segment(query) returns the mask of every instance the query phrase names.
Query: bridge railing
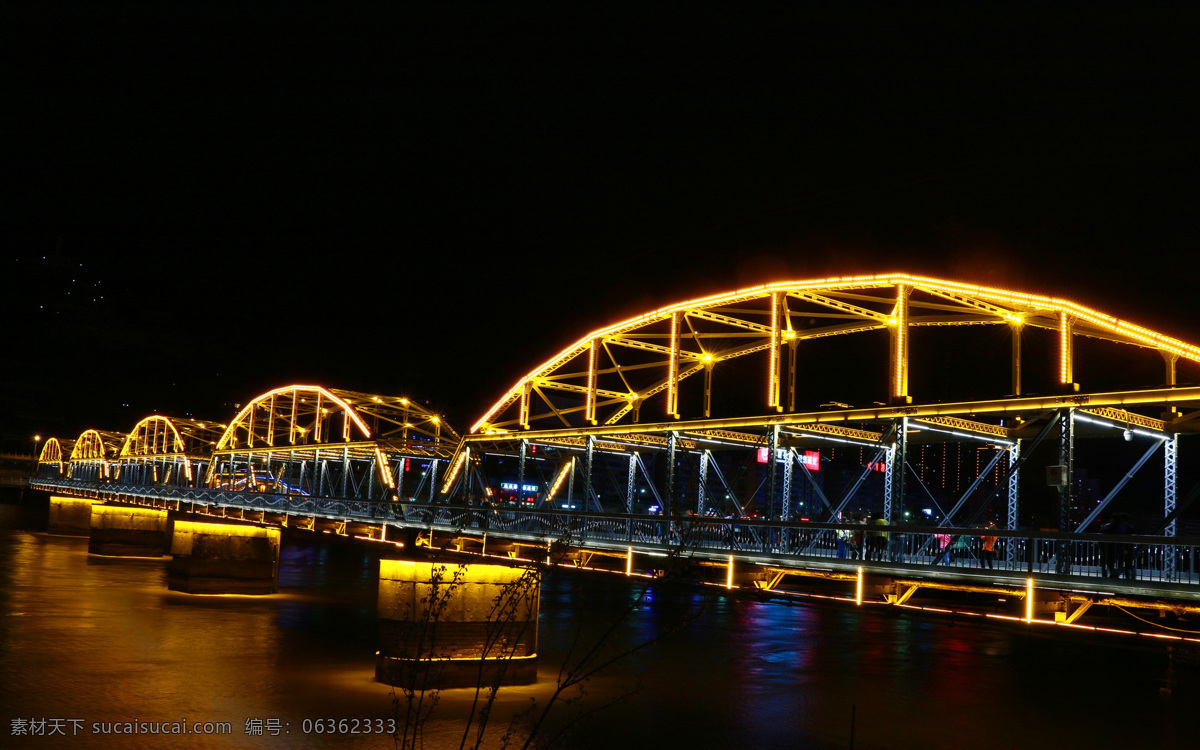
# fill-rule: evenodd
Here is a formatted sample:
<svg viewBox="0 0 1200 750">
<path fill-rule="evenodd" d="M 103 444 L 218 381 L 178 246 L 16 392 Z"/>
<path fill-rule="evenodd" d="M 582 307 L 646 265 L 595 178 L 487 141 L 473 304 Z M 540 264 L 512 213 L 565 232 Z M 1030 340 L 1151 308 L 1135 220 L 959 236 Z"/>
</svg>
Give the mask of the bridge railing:
<svg viewBox="0 0 1200 750">
<path fill-rule="evenodd" d="M 33 479 L 34 487 L 88 493 L 101 499 L 144 498 L 316 516 L 547 541 L 569 538 L 572 542 L 663 551 L 681 547 L 694 553 L 754 555 L 766 560 L 840 561 L 913 569 L 998 571 L 1006 575 L 1063 576 L 1128 583 L 1167 583 L 1200 586 L 1200 538 L 1088 534 L 978 528 L 945 528 L 774 521 L 690 516 L 672 517 L 577 511 L 545 510 L 403 502 L 380 502 L 242 491 Z"/>
</svg>

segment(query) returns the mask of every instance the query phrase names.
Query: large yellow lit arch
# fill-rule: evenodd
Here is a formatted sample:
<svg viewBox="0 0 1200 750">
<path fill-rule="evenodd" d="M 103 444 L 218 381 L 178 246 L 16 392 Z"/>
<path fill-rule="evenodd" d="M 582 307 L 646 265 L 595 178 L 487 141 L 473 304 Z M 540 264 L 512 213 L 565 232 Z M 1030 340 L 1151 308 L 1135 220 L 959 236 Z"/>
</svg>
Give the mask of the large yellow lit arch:
<svg viewBox="0 0 1200 750">
<path fill-rule="evenodd" d="M 620 423 L 636 417 L 641 404 L 661 393 L 666 416 L 679 418 L 678 385 L 693 374 L 706 374 L 706 394 L 715 364 L 765 350 L 768 362 L 763 377 L 764 406 L 767 411 L 782 411 L 786 399 L 781 390 L 786 357 L 801 340 L 883 329 L 890 334 L 889 398 L 907 401 L 908 329 L 921 326 L 1010 325 L 1017 331 L 1026 326 L 1059 332 L 1058 381 L 1066 387 L 1073 383 L 1072 337 L 1087 336 L 1158 350 L 1167 360 L 1172 382 L 1176 359 L 1200 362 L 1200 348 L 1065 299 L 901 273 L 771 283 L 687 301 L 661 308 L 588 333 L 519 379 L 470 429 L 471 433 L 496 433 L 530 429 L 532 421 L 559 427 Z M 816 325 L 796 326 L 798 319 L 819 321 Z"/>
</svg>

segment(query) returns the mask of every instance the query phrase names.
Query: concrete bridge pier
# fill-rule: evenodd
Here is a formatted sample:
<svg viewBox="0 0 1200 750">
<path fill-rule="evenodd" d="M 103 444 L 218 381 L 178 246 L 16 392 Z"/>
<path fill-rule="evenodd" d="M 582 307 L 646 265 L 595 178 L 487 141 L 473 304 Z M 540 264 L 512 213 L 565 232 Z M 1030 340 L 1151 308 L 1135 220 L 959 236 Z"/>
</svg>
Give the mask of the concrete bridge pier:
<svg viewBox="0 0 1200 750">
<path fill-rule="evenodd" d="M 534 568 L 472 563 L 461 564 L 408 560 L 380 560 L 378 612 L 380 624 L 375 678 L 382 683 L 418 689 L 530 684 L 536 681 L 537 626 L 540 594 L 540 573 Z"/>
<path fill-rule="evenodd" d="M 91 532 L 91 518 L 93 506 L 99 504 L 100 501 L 87 498 L 57 496 L 51 495 L 50 500 L 50 506 L 48 526 L 48 533 L 58 535 L 88 537 Z"/>
<path fill-rule="evenodd" d="M 171 545 L 172 523 L 167 510 L 154 508 L 95 505 L 91 511 L 88 553 L 99 555 L 111 556 L 161 557 L 169 551 Z"/>
<path fill-rule="evenodd" d="M 247 525 L 177 520 L 174 524 L 170 548 L 172 559 L 168 569 L 168 586 L 170 590 L 201 594 L 238 594 L 257 595 L 277 593 L 281 529 Z"/>
</svg>

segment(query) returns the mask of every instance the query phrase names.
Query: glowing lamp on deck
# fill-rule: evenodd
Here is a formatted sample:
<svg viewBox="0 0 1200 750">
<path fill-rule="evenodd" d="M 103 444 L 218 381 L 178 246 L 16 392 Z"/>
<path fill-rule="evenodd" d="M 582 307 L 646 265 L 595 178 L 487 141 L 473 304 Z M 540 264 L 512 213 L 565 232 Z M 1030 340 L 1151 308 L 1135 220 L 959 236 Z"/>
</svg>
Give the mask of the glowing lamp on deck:
<svg viewBox="0 0 1200 750">
<path fill-rule="evenodd" d="M 1025 621 L 1031 624 L 1033 617 L 1034 579 L 1030 578 L 1027 581 L 1026 604 L 1026 612 Z"/>
</svg>

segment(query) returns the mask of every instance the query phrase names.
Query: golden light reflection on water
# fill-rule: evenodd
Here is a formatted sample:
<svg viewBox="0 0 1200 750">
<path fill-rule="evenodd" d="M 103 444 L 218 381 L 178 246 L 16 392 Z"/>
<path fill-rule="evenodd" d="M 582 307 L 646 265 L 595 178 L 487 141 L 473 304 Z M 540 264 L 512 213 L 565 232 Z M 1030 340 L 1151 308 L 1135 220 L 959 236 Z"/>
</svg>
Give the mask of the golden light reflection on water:
<svg viewBox="0 0 1200 750">
<path fill-rule="evenodd" d="M 571 748 L 844 746 L 851 704 L 858 705 L 858 740 L 865 747 L 931 747 L 987 721 L 988 735 L 971 734 L 973 747 L 1010 747 L 1058 738 L 1060 745 L 1172 746 L 1171 740 L 1200 730 L 1192 701 L 1161 696 L 1160 653 L 1115 651 L 1051 640 L 1021 628 L 980 620 L 968 625 L 926 615 L 896 616 L 842 602 L 814 607 L 739 600 L 719 593 L 696 624 L 588 683 L 584 708 L 615 702 L 640 684 L 643 690 L 598 714 L 567 746 Z M 373 681 L 376 640 L 374 561 L 363 551 L 329 545 L 284 545 L 280 594 L 260 597 L 192 595 L 166 591 L 166 560 L 99 560 L 86 554 L 86 540 L 0 530 L 0 715 L 113 721 L 230 721 L 235 732 L 217 743 L 206 737 L 182 736 L 150 746 L 190 748 L 231 747 L 391 747 L 388 738 L 301 734 L 304 718 L 392 717 L 391 690 Z M 632 595 L 627 579 L 553 573 L 543 585 L 538 683 L 503 689 L 493 715 L 497 723 L 549 697 L 577 626 L 600 631 Z M 613 648 L 629 648 L 699 602 L 694 590 L 656 588 L 619 629 Z M 475 691 L 444 690 L 424 747 L 457 746 Z M 1017 729 L 998 719 L 1029 706 L 1054 704 L 1078 718 L 1067 737 L 1054 718 Z M 1075 685 L 1065 693 L 1052 674 L 1082 674 L 1100 661 L 1125 688 L 1119 695 L 1097 680 Z M 289 722 L 293 735 L 277 740 L 244 735 L 248 717 Z M 146 742 L 125 738 L 78 746 L 147 747 Z M 943 724 L 935 734 L 921 718 L 933 710 Z M 1138 721 L 1113 725 L 1100 717 L 1134 715 Z"/>
<path fill-rule="evenodd" d="M 387 689 L 373 681 L 373 661 L 367 647 L 354 664 L 329 658 L 321 641 L 327 634 L 305 632 L 314 622 L 320 631 L 320 597 L 293 592 L 264 596 L 196 596 L 166 590 L 166 560 L 96 560 L 86 554 L 87 540 L 0 531 L 0 585 L 7 594 L 3 607 L 4 642 L 20 646 L 0 650 L 0 674 L 18 676 L 0 685 L 0 703 L 7 717 L 83 718 L 88 722 L 157 721 L 229 721 L 235 731 L 220 746 L 261 747 L 264 739 L 245 736 L 244 723 L 247 718 L 275 718 L 294 724 L 297 734 L 303 718 L 392 715 Z M 170 746 L 184 748 L 214 747 L 211 737 L 172 736 Z M 322 746 L 360 746 L 363 739 L 326 737 L 320 739 Z M 108 738 L 115 747 L 144 747 L 133 738 Z M 299 610 L 301 627 L 281 628 L 279 623 Z"/>
</svg>

